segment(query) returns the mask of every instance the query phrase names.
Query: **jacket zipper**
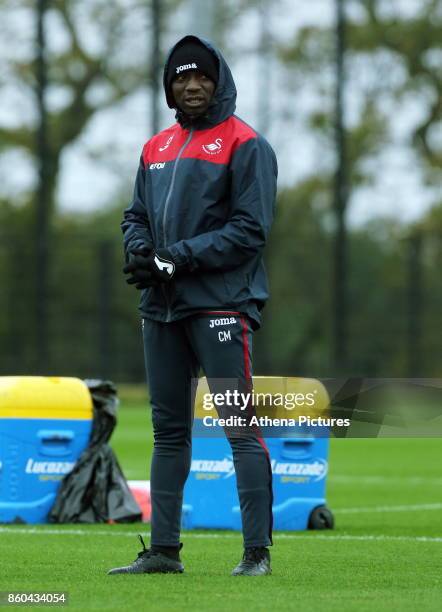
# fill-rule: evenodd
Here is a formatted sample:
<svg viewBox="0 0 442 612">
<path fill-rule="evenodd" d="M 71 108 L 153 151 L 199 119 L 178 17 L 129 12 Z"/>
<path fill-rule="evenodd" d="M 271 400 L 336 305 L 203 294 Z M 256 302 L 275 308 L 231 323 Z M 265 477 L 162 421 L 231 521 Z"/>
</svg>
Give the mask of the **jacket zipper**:
<svg viewBox="0 0 442 612">
<path fill-rule="evenodd" d="M 163 218 L 163 244 L 164 248 L 167 248 L 166 220 L 167 212 L 171 198 L 174 185 L 175 181 L 177 166 L 182 154 L 187 146 L 191 140 L 193 135 L 193 128 L 189 130 L 189 134 L 185 142 L 182 146 L 177 155 L 174 165 L 169 189 L 166 198 L 164 207 Z M 166 289 L 165 285 L 163 283 L 162 287 L 167 309 L 166 322 L 170 322 L 171 318 L 171 307 L 169 298 Z"/>
</svg>

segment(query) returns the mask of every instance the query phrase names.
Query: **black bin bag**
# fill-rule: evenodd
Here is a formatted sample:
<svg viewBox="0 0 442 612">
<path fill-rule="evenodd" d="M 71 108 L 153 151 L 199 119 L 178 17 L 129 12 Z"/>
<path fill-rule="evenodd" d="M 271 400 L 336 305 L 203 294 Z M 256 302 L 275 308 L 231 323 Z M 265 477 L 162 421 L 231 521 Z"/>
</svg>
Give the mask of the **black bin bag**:
<svg viewBox="0 0 442 612">
<path fill-rule="evenodd" d="M 116 389 L 111 381 L 85 380 L 92 397 L 94 414 L 91 438 L 88 446 L 80 456 L 73 470 L 64 477 L 53 506 L 48 516 L 49 522 L 54 523 L 100 523 L 112 521 L 119 522 L 133 522 L 141 520 L 141 511 L 131 492 L 113 451 L 108 443 L 117 422 L 116 416 L 118 404 Z"/>
</svg>

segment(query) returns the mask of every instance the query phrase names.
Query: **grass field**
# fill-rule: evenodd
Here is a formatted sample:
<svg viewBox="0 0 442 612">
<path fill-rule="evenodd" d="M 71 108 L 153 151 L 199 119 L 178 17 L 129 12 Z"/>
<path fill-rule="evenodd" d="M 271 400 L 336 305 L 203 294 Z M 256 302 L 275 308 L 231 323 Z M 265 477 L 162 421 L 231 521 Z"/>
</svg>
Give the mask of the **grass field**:
<svg viewBox="0 0 442 612">
<path fill-rule="evenodd" d="M 69 591 L 69 608 L 88 610 L 226 610 L 375 611 L 441 610 L 442 597 L 442 439 L 385 440 L 332 440 L 330 457 L 331 467 L 328 483 L 328 504 L 335 513 L 336 529 L 326 532 L 275 533 L 272 555 L 273 576 L 254 579 L 229 577 L 229 573 L 241 555 L 241 538 L 238 533 L 216 532 L 189 532 L 183 534 L 185 574 L 176 576 L 106 576 L 106 569 L 133 560 L 139 549 L 136 533 L 147 533 L 148 525 L 0 526 L 0 591 Z M 120 412 L 120 421 L 112 444 L 129 479 L 147 479 L 151 441 L 149 416 L 138 396 L 127 395 Z"/>
</svg>

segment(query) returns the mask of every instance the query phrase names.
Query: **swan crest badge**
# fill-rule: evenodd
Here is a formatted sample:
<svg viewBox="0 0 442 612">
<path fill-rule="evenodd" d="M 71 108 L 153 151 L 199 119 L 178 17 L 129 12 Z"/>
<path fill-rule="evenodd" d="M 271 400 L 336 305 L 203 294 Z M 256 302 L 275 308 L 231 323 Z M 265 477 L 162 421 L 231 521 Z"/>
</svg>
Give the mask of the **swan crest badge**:
<svg viewBox="0 0 442 612">
<path fill-rule="evenodd" d="M 217 138 L 214 142 L 206 145 L 202 145 L 202 148 L 204 152 L 210 155 L 215 155 L 220 153 L 222 148 L 222 142 L 223 142 L 221 138 Z"/>
</svg>

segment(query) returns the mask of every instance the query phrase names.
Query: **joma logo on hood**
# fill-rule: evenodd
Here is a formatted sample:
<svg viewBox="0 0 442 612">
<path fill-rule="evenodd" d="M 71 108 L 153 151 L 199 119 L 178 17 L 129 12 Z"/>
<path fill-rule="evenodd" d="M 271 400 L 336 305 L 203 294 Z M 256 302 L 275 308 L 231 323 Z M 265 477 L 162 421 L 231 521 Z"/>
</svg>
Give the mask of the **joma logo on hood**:
<svg viewBox="0 0 442 612">
<path fill-rule="evenodd" d="M 193 69 L 197 69 L 197 65 L 196 63 L 192 63 L 190 64 L 182 65 L 177 67 L 176 70 L 176 74 L 178 74 L 183 71 Z"/>
</svg>

